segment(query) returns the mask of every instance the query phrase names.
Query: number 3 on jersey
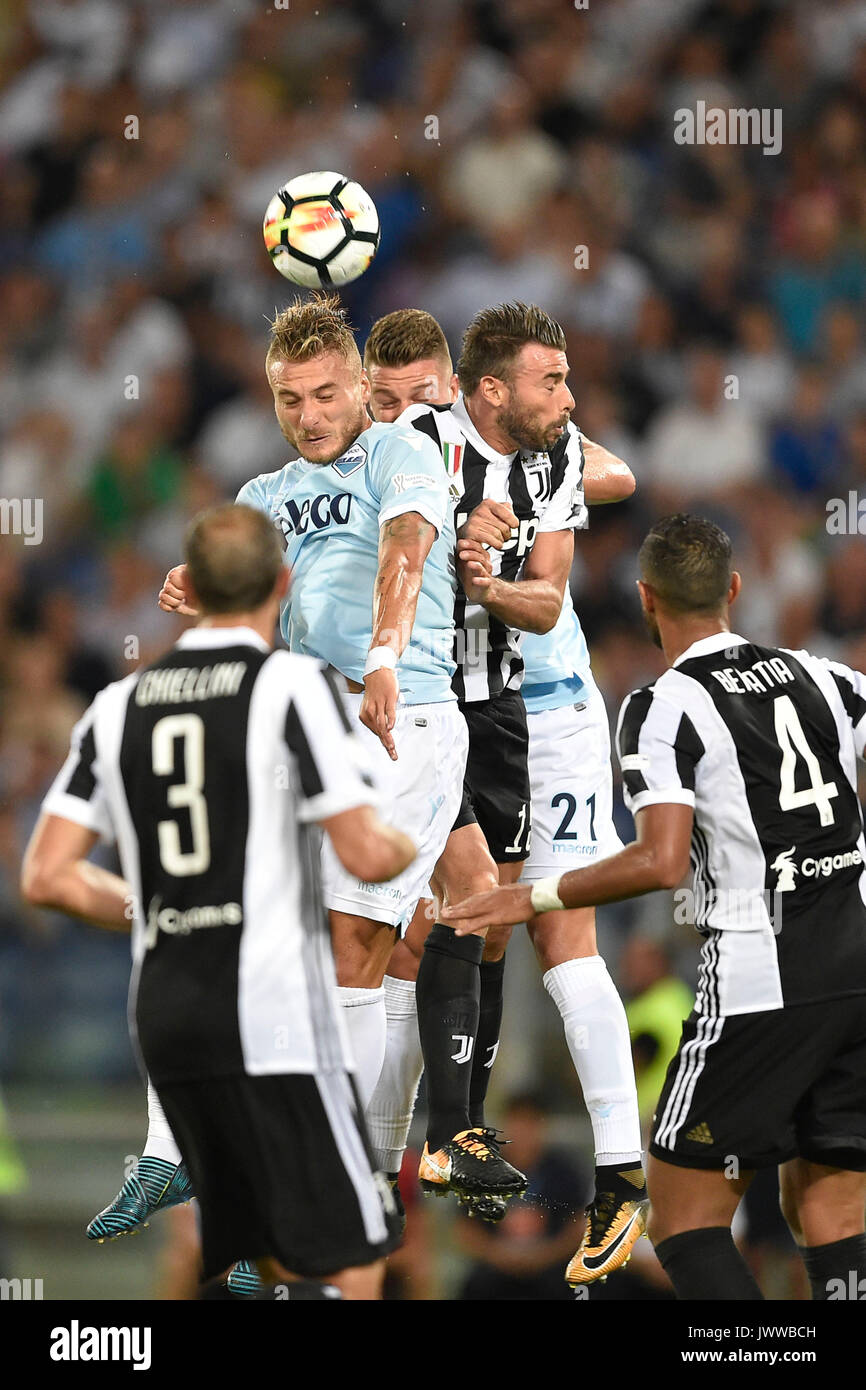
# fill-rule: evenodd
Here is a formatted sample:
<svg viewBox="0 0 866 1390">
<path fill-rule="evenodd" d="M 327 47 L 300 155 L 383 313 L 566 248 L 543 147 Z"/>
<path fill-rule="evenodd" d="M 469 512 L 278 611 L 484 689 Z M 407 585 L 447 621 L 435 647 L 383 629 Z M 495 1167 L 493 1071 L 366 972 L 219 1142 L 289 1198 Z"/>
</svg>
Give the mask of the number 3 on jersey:
<svg viewBox="0 0 866 1390">
<path fill-rule="evenodd" d="M 836 783 L 824 783 L 819 762 L 808 742 L 794 704 L 787 694 L 774 699 L 774 713 L 776 737 L 782 753 L 779 802 L 782 811 L 791 811 L 815 804 L 819 812 L 821 825 L 826 827 L 834 823 L 834 814 L 830 799 L 838 795 Z M 798 754 L 804 760 L 810 780 L 810 786 L 799 790 L 795 787 L 795 773 Z"/>
<path fill-rule="evenodd" d="M 210 864 L 210 842 L 207 803 L 203 794 L 204 778 L 204 723 L 199 715 L 192 713 L 165 716 L 155 724 L 152 734 L 152 763 L 154 775 L 162 777 L 171 776 L 175 771 L 175 739 L 182 739 L 185 781 L 171 784 L 167 790 L 167 803 L 173 809 L 185 808 L 188 812 L 193 848 L 186 852 L 182 851 L 178 822 L 173 819 L 161 820 L 157 826 L 160 861 L 164 870 L 175 877 L 184 877 L 205 872 Z"/>
</svg>

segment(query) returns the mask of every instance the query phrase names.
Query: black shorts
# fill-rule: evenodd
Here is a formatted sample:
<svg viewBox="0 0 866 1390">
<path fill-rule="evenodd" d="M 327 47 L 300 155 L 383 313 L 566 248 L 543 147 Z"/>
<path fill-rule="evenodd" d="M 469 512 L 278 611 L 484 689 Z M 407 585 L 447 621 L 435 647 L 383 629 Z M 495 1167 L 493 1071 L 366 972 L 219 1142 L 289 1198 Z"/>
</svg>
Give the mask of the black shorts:
<svg viewBox="0 0 866 1390">
<path fill-rule="evenodd" d="M 275 1258 L 291 1273 L 321 1279 L 345 1268 L 368 1265 L 400 1244 L 393 1202 L 383 1178 L 374 1173 L 353 1082 L 345 1072 L 314 1075 L 236 1076 L 157 1084 L 156 1090 L 190 1175 L 200 1205 L 204 1279 L 214 1278 L 240 1259 Z"/>
<path fill-rule="evenodd" d="M 464 789 L 496 863 L 521 862 L 528 858 L 531 832 L 531 802 L 528 763 L 528 733 L 525 705 L 518 691 L 507 691 L 495 698 L 460 704 L 469 729 L 469 747 Z"/>
<path fill-rule="evenodd" d="M 463 793 L 460 808 L 451 829 L 452 833 L 468 825 L 477 823 L 477 818 L 475 814 L 464 783 Z"/>
<path fill-rule="evenodd" d="M 817 1003 L 792 1005 L 782 1009 L 715 1019 L 693 1013 L 685 1022 L 678 1052 L 670 1063 L 653 1123 L 650 1153 L 667 1163 L 694 1168 L 724 1168 L 736 1158 L 739 1171 L 779 1164 L 797 1155 L 817 1163 L 866 1172 L 866 994 Z"/>
</svg>

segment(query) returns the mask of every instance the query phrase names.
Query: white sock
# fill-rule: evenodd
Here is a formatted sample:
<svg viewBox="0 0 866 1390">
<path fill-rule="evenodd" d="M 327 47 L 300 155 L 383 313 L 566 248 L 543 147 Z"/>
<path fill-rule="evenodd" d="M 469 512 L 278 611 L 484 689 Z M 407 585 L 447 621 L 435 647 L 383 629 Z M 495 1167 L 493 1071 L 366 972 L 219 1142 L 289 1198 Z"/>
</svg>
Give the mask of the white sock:
<svg viewBox="0 0 866 1390">
<path fill-rule="evenodd" d="M 384 1060 L 380 1077 L 366 1111 L 367 1125 L 377 1165 L 384 1173 L 399 1173 L 407 1142 L 423 1066 L 416 1007 L 416 987 L 414 982 L 384 975 L 384 991 L 387 1020 L 387 1035 Z"/>
<path fill-rule="evenodd" d="M 339 1000 L 344 1009 L 355 1066 L 355 1073 L 362 1109 L 366 1110 L 379 1078 L 385 1054 L 387 1028 L 384 989 L 338 987 Z"/>
<path fill-rule="evenodd" d="M 180 1152 L 177 1146 L 153 1085 L 148 1077 L 147 1088 L 148 1130 L 142 1155 L 158 1158 L 176 1165 L 180 1164 L 182 1160 Z"/>
<path fill-rule="evenodd" d="M 625 1010 L 603 959 L 597 955 L 564 962 L 545 973 L 542 981 L 561 1013 L 568 1047 L 580 1081 L 593 1129 L 596 1164 L 641 1162 L 641 1137 L 632 1057 Z"/>
</svg>

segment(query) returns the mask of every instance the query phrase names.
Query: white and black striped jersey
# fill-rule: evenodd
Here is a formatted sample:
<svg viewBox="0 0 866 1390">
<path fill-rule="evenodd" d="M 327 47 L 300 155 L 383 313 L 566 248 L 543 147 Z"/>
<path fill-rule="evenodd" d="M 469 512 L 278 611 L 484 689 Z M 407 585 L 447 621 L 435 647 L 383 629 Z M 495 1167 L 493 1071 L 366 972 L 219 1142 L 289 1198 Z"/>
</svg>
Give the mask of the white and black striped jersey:
<svg viewBox="0 0 866 1390">
<path fill-rule="evenodd" d="M 240 627 L 189 630 L 163 659 L 102 690 L 75 729 L 71 751 L 44 803 L 44 809 L 114 840 L 132 896 L 134 1020 L 146 1068 L 155 1084 L 237 1074 L 320 1073 L 351 1067 L 336 988 L 329 932 L 319 893 L 320 820 L 375 799 L 363 750 L 351 730 L 332 676 L 317 660 L 270 649 L 254 631 Z"/>
<path fill-rule="evenodd" d="M 844 666 L 806 653 L 758 646 L 732 633 L 719 633 L 694 643 L 655 684 L 629 694 L 621 709 L 616 736 L 628 805 L 633 813 L 657 803 L 693 805 L 694 923 L 704 935 L 696 1011 L 711 1016 L 741 1014 L 866 992 L 866 849 L 855 762 L 866 746 L 866 677 Z"/>
<path fill-rule="evenodd" d="M 494 574 L 506 581 L 518 580 L 538 534 L 586 526 L 583 484 L 583 451 L 579 430 L 571 423 L 550 453 L 502 455 L 489 446 L 472 424 L 461 395 L 452 406 L 412 406 L 401 415 L 401 423 L 409 422 L 440 446 L 455 503 L 455 530 L 461 527 L 473 510 L 486 498 L 509 503 L 518 519 L 518 527 L 502 551 L 490 550 Z M 523 634 L 491 614 L 480 604 L 470 602 L 459 585 L 455 602 L 455 673 L 452 685 L 459 700 L 469 702 L 494 698 L 507 689 L 518 690 L 524 674 L 520 647 Z"/>
</svg>

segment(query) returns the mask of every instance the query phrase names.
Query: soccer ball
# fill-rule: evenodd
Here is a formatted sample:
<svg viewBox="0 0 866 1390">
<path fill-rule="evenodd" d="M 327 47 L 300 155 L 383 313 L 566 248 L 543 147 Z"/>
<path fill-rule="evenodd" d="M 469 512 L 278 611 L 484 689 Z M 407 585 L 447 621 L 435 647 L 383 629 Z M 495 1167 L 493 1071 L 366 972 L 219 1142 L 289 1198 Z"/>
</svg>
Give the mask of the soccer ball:
<svg viewBox="0 0 866 1390">
<path fill-rule="evenodd" d="M 291 179 L 272 198 L 265 213 L 263 232 L 266 247 L 277 270 L 294 283 L 309 288 L 325 288 L 342 285 L 354 280 L 366 270 L 376 253 L 380 238 L 379 218 L 373 201 L 361 186 L 336 172 L 310 172 Z"/>
</svg>

